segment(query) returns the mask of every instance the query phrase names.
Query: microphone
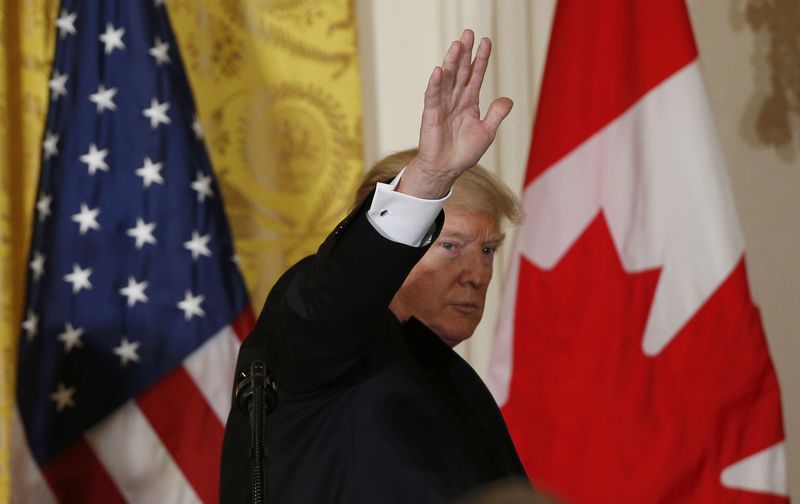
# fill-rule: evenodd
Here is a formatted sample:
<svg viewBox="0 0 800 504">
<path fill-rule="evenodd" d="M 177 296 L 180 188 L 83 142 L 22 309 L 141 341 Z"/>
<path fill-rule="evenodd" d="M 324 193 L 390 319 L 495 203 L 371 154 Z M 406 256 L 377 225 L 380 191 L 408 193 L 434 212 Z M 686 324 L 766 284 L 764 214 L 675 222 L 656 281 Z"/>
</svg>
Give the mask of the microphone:
<svg viewBox="0 0 800 504">
<path fill-rule="evenodd" d="M 263 504 L 269 499 L 267 472 L 266 418 L 276 407 L 278 400 L 277 387 L 274 379 L 262 361 L 255 361 L 248 367 L 242 368 L 237 376 L 237 383 L 234 394 L 238 409 L 249 417 L 251 432 L 250 454 L 251 464 L 251 496 L 253 504 Z"/>
<path fill-rule="evenodd" d="M 254 361 L 249 367 L 245 367 L 240 370 L 237 376 L 235 392 L 235 399 L 238 409 L 246 415 L 249 415 L 253 405 L 253 399 L 257 391 L 263 391 L 263 398 L 266 409 L 265 414 L 268 415 L 272 413 L 277 405 L 278 400 L 277 389 L 277 385 L 272 375 L 262 361 Z"/>
</svg>

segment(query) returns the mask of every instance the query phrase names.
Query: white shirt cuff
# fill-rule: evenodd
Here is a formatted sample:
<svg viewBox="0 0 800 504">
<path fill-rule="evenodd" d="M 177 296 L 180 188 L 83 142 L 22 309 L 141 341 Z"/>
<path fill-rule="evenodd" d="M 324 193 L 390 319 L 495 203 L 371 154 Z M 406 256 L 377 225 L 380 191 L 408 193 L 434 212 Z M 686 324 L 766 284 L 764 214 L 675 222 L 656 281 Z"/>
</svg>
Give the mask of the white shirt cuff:
<svg viewBox="0 0 800 504">
<path fill-rule="evenodd" d="M 405 168 L 389 183 L 377 183 L 375 193 L 367 217 L 372 226 L 384 237 L 395 242 L 417 247 L 430 243 L 434 228 L 436 218 L 452 192 L 452 188 L 444 198 L 436 200 L 420 199 L 394 190 L 403 175 Z"/>
</svg>

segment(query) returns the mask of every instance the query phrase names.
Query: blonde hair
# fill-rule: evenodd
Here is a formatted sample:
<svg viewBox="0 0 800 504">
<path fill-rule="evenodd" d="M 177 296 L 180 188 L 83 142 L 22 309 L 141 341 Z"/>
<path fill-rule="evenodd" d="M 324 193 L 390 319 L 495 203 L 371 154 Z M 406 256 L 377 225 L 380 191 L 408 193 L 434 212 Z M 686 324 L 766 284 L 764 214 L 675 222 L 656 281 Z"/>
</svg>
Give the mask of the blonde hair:
<svg viewBox="0 0 800 504">
<path fill-rule="evenodd" d="M 480 165 L 476 165 L 461 175 L 453 185 L 452 194 L 446 203 L 447 207 L 456 208 L 469 212 L 484 213 L 494 218 L 500 228 L 506 221 L 512 224 L 519 224 L 521 220 L 521 209 L 519 200 L 506 184 Z M 370 193 L 378 182 L 387 182 L 395 177 L 417 154 L 416 148 L 392 154 L 377 162 L 363 177 L 355 196 L 355 206 L 359 205 Z"/>
</svg>

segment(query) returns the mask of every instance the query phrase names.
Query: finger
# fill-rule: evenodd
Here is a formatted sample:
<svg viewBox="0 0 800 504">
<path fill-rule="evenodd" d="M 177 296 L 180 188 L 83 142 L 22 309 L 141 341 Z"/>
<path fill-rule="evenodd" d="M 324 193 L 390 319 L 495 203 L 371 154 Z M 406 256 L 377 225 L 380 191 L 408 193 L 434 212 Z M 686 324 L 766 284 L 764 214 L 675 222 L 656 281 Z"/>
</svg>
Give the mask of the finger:
<svg viewBox="0 0 800 504">
<path fill-rule="evenodd" d="M 455 87 L 464 87 L 468 81 L 471 73 L 471 65 L 472 53 L 474 42 L 474 34 L 472 30 L 466 29 L 463 33 L 460 40 L 463 48 L 456 76 Z"/>
<path fill-rule="evenodd" d="M 489 129 L 492 140 L 493 139 L 500 124 L 510 112 L 513 106 L 513 102 L 508 98 L 502 97 L 493 101 L 491 105 L 490 105 L 483 122 Z"/>
<path fill-rule="evenodd" d="M 472 72 L 468 83 L 465 89 L 465 97 L 471 100 L 476 100 L 478 99 L 491 52 L 491 41 L 487 38 L 482 38 L 476 52 L 475 59 L 472 65 Z"/>
<path fill-rule="evenodd" d="M 443 73 L 442 68 L 437 66 L 433 70 L 429 78 L 425 93 L 424 104 L 425 110 L 432 110 L 438 108 L 441 103 L 441 85 Z"/>
<path fill-rule="evenodd" d="M 443 95 L 448 96 L 452 91 L 458 66 L 462 51 L 462 46 L 460 41 L 454 41 L 446 53 L 442 66 L 443 75 L 441 89 Z"/>
</svg>

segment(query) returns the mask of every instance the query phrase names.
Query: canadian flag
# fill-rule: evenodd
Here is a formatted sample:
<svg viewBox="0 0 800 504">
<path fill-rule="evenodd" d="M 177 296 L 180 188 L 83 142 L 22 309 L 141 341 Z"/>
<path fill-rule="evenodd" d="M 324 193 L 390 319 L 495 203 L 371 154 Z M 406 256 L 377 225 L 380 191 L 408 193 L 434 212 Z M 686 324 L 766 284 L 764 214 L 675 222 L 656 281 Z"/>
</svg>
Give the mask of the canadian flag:
<svg viewBox="0 0 800 504">
<path fill-rule="evenodd" d="M 744 244 L 721 151 L 707 99 L 687 10 L 683 0 L 560 0 L 556 10 L 523 195 L 526 220 L 516 237 L 489 379 L 532 483 L 570 502 L 650 503 L 655 502 L 788 502 L 779 386 L 766 345 L 759 314 L 750 296 L 744 261 Z"/>
</svg>

